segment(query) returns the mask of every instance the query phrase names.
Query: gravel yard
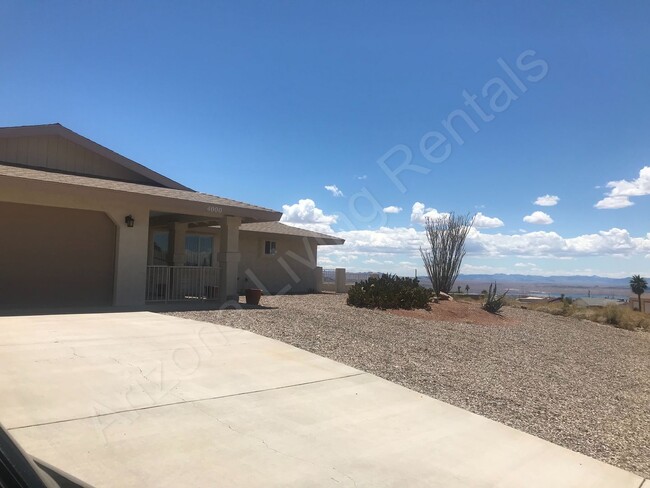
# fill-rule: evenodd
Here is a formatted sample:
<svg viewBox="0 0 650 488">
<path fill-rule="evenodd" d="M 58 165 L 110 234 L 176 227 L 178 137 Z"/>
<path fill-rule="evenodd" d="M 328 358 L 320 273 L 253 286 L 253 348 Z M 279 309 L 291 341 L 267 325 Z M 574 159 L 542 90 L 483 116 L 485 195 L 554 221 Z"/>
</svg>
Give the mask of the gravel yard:
<svg viewBox="0 0 650 488">
<path fill-rule="evenodd" d="M 650 334 L 623 330 L 590 322 L 512 308 L 505 309 L 506 320 L 502 324 L 480 325 L 425 320 L 395 315 L 387 312 L 356 309 L 345 305 L 345 295 L 324 294 L 318 295 L 263 297 L 261 304 L 266 309 L 170 312 L 173 315 L 245 329 L 273 338 L 360 369 L 566 447 L 650 478 Z"/>
</svg>

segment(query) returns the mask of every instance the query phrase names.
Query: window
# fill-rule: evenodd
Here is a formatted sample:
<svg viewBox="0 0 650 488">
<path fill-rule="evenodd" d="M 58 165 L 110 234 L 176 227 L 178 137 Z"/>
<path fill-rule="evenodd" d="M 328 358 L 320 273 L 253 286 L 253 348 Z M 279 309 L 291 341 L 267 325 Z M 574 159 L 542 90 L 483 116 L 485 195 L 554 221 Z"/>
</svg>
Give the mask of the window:
<svg viewBox="0 0 650 488">
<path fill-rule="evenodd" d="M 153 238 L 153 265 L 169 265 L 169 232 L 155 232 Z"/>
<path fill-rule="evenodd" d="M 276 253 L 276 242 L 274 241 L 265 241 L 265 246 L 264 251 L 265 255 L 275 255 Z"/>
<path fill-rule="evenodd" d="M 213 242 L 213 238 L 210 236 L 192 235 L 186 235 L 185 246 L 185 266 L 212 266 Z"/>
</svg>

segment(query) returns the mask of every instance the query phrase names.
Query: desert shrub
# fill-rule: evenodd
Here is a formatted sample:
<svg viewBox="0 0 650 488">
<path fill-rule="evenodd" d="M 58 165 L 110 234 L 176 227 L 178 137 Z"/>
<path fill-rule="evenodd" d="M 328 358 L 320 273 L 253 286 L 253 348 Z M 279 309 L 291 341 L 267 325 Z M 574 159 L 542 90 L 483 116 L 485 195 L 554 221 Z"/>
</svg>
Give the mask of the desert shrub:
<svg viewBox="0 0 650 488">
<path fill-rule="evenodd" d="M 491 313 L 499 315 L 501 314 L 501 309 L 505 303 L 505 299 L 507 291 L 500 295 L 497 294 L 497 286 L 495 281 L 494 285 L 490 284 L 488 292 L 485 297 L 485 301 L 482 307 L 485 310 Z"/>
<path fill-rule="evenodd" d="M 623 311 L 618 306 L 614 305 L 609 305 L 603 309 L 604 315 L 604 322 L 607 324 L 618 326 L 622 325 L 623 319 Z"/>
<path fill-rule="evenodd" d="M 650 332 L 650 318 L 642 318 L 638 323 L 637 325 L 643 330 L 647 332 Z"/>
<path fill-rule="evenodd" d="M 575 304 L 569 305 L 558 300 L 552 303 L 536 305 L 531 305 L 530 308 L 536 311 L 569 317 L 601 323 L 632 331 L 639 329 L 643 331 L 650 332 L 650 317 L 646 314 L 641 314 L 624 305 L 610 305 L 606 307 L 576 307 Z"/>
<path fill-rule="evenodd" d="M 435 218 L 426 218 L 425 225 L 426 234 L 429 245 L 427 249 L 420 248 L 420 253 L 427 273 L 431 281 L 432 287 L 436 296 L 443 292 L 449 294 L 459 274 L 461 264 L 465 254 L 465 241 L 475 219 L 469 215 L 457 215 L 452 212 Z M 469 293 L 469 284 L 464 289 Z"/>
<path fill-rule="evenodd" d="M 575 307 L 573 307 L 573 300 L 570 298 L 563 298 L 561 303 L 562 303 L 561 315 L 566 316 L 571 316 L 574 312 Z"/>
<path fill-rule="evenodd" d="M 348 292 L 347 305 L 364 308 L 395 309 L 407 309 L 420 308 L 429 309 L 429 303 L 432 297 L 433 291 L 429 289 L 421 287 L 417 279 L 399 277 L 395 275 L 384 274 L 380 277 L 371 277 L 352 286 Z"/>
</svg>

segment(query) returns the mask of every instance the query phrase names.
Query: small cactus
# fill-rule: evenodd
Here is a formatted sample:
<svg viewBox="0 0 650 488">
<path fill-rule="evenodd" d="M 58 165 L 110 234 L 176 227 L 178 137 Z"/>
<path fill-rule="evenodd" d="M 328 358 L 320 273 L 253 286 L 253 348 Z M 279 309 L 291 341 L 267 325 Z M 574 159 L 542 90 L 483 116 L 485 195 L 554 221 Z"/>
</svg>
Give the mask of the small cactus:
<svg viewBox="0 0 650 488">
<path fill-rule="evenodd" d="M 505 297 L 508 291 L 507 291 L 500 295 L 497 295 L 497 286 L 496 281 L 494 284 L 490 284 L 489 289 L 486 295 L 484 304 L 483 304 L 482 308 L 490 313 L 501 315 L 501 309 L 504 305 Z"/>
</svg>

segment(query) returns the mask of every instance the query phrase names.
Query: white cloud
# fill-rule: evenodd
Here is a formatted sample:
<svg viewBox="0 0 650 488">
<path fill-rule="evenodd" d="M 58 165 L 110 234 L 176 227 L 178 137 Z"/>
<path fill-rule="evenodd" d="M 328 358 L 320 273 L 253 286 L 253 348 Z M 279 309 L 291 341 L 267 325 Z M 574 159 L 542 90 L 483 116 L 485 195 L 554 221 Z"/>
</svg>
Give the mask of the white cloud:
<svg viewBox="0 0 650 488">
<path fill-rule="evenodd" d="M 325 184 L 324 189 L 328 190 L 335 197 L 342 197 L 344 196 L 342 191 L 335 185 L 326 185 Z"/>
<path fill-rule="evenodd" d="M 399 213 L 403 210 L 401 207 L 395 206 L 388 206 L 383 209 L 383 212 L 387 214 L 395 214 Z"/>
<path fill-rule="evenodd" d="M 553 219 L 547 214 L 541 211 L 536 211 L 529 215 L 525 216 L 523 219 L 524 222 L 532 224 L 547 225 L 553 223 Z"/>
<path fill-rule="evenodd" d="M 479 228 L 496 228 L 504 226 L 504 222 L 500 219 L 495 217 L 489 217 L 482 214 L 482 212 L 478 212 L 474 218 L 474 227 Z"/>
<path fill-rule="evenodd" d="M 563 258 L 594 256 L 631 256 L 645 253 L 650 250 L 650 233 L 644 237 L 632 237 L 626 229 L 613 228 L 606 231 L 601 231 L 595 234 L 586 234 L 566 239 L 555 232 L 536 231 L 518 235 L 490 234 L 483 234 L 473 229 L 468 236 L 467 246 L 468 254 L 497 257 L 511 256 L 528 257 Z"/>
<path fill-rule="evenodd" d="M 357 176 L 356 179 L 361 180 L 365 180 L 367 179 L 367 175 L 360 175 L 362 176 Z"/>
<path fill-rule="evenodd" d="M 444 212 L 440 212 L 434 208 L 427 208 L 422 202 L 415 202 L 412 207 L 411 218 L 411 222 L 414 223 L 425 224 L 427 218 L 432 219 L 436 219 L 442 217 L 447 217 L 451 214 Z M 474 227 L 479 228 L 493 228 L 502 227 L 504 224 L 500 218 L 486 216 L 482 212 L 478 212 L 475 217 L 474 222 Z"/>
<path fill-rule="evenodd" d="M 650 166 L 644 166 L 640 171 L 637 179 L 631 181 L 625 180 L 612 181 L 608 182 L 606 186 L 610 189 L 603 199 L 597 202 L 594 206 L 599 209 L 615 209 L 627 207 L 635 204 L 628 198 L 631 197 L 650 195 Z"/>
<path fill-rule="evenodd" d="M 507 273 L 511 271 L 508 268 L 491 266 L 487 265 L 475 265 L 468 263 L 463 263 L 461 267 L 461 274 L 484 274 Z"/>
<path fill-rule="evenodd" d="M 600 209 L 616 209 L 628 207 L 635 204 L 626 196 L 619 196 L 613 197 L 609 196 L 602 199 L 595 204 L 595 208 Z"/>
<path fill-rule="evenodd" d="M 317 208 L 315 202 L 310 199 L 300 199 L 298 203 L 290 205 L 283 205 L 283 214 L 280 221 L 284 223 L 309 230 L 330 234 L 335 233 L 330 226 L 337 222 L 337 215 L 326 215 L 321 209 Z"/>
<path fill-rule="evenodd" d="M 365 253 L 389 254 L 402 253 L 419 253 L 419 248 L 427 243 L 424 232 L 420 232 L 413 228 L 408 227 L 380 227 L 379 229 L 373 230 L 358 230 L 337 232 L 336 236 L 346 239 L 346 243 L 343 247 L 351 251 Z"/>
<path fill-rule="evenodd" d="M 470 262 L 463 265 L 463 272 L 512 272 L 512 268 L 500 269 L 493 267 L 482 269 L 485 265 L 475 262 L 483 258 L 499 258 L 516 257 L 523 260 L 538 259 L 550 259 L 567 260 L 586 257 L 638 257 L 650 255 L 650 233 L 641 237 L 632 237 L 627 230 L 615 228 L 591 234 L 585 234 L 572 237 L 564 237 L 555 232 L 549 231 L 526 232 L 522 234 L 485 234 L 473 227 L 467 237 L 466 246 Z M 342 266 L 355 267 L 355 263 L 370 259 L 375 259 L 384 263 L 381 270 L 394 272 L 398 267 L 387 265 L 388 260 L 399 262 L 400 269 L 421 268 L 419 247 L 427 248 L 425 232 L 411 227 L 382 227 L 374 230 L 360 230 L 335 232 L 334 235 L 346 239 L 345 245 L 339 246 L 320 246 L 319 251 L 319 260 L 324 259 L 323 263 L 329 266 Z M 514 267 L 525 272 L 542 273 L 547 274 L 547 269 L 526 261 L 521 261 Z M 586 274 L 594 274 L 605 275 L 604 271 L 595 271 Z M 551 274 L 562 274 L 559 269 Z M 584 274 L 586 273 L 571 272 L 567 274 Z"/>
<path fill-rule="evenodd" d="M 432 219 L 436 219 L 441 217 L 445 217 L 449 215 L 448 213 L 439 213 L 436 209 L 432 208 L 425 208 L 424 204 L 420 202 L 415 202 L 412 207 L 411 220 L 412 223 L 417 223 L 424 224 L 427 218 Z"/>
<path fill-rule="evenodd" d="M 560 199 L 558 196 L 554 195 L 547 194 L 539 197 L 535 200 L 534 204 L 540 206 L 553 206 L 557 205 L 557 204 Z"/>
</svg>

